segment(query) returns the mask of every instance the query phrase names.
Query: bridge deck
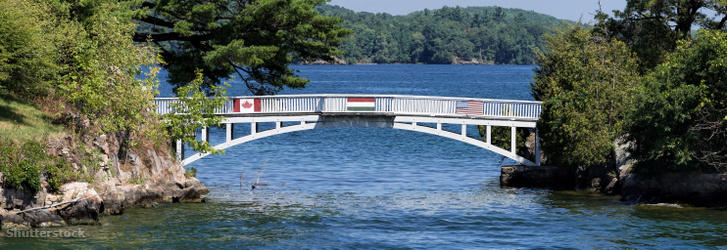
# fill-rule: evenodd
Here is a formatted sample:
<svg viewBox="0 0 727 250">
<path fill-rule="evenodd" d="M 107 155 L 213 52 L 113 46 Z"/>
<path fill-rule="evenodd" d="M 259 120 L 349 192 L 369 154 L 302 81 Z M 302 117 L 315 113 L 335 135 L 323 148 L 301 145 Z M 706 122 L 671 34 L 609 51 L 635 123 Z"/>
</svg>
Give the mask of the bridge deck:
<svg viewBox="0 0 727 250">
<path fill-rule="evenodd" d="M 250 96 L 230 97 L 222 108 L 216 110 L 216 114 L 231 117 L 246 117 L 281 115 L 324 115 L 380 115 L 397 116 L 401 115 L 446 117 L 453 118 L 486 119 L 536 121 L 541 111 L 541 103 L 536 101 L 485 99 L 466 98 L 398 95 L 348 95 L 329 94 L 325 95 L 291 95 L 269 96 Z M 173 112 L 171 104 L 179 101 L 177 98 L 156 98 L 157 113 L 164 114 Z"/>
</svg>

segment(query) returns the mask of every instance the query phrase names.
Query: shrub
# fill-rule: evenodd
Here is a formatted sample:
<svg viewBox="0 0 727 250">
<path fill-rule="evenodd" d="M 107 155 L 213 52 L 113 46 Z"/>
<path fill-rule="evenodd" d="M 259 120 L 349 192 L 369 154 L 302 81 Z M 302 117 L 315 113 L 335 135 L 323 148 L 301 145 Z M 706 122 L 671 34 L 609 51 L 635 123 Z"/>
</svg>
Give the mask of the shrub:
<svg viewBox="0 0 727 250">
<path fill-rule="evenodd" d="M 666 61 L 658 66 L 646 79 L 645 85 L 638 89 L 635 104 L 628 114 L 626 128 L 630 140 L 635 142 L 631 150 L 632 157 L 637 160 L 636 168 L 641 171 L 658 170 L 698 169 L 723 171 L 727 170 L 727 33 L 719 31 L 702 31 L 698 33 L 693 41 L 689 40 L 681 41 L 675 51 L 668 55 Z"/>
<path fill-rule="evenodd" d="M 543 101 L 543 111 L 538 126 L 542 141 L 542 148 L 550 164 L 568 167 L 586 168 L 606 163 L 614 149 L 614 140 L 623 133 L 623 118 L 625 110 L 629 105 L 634 87 L 638 85 L 637 63 L 632 54 L 622 42 L 607 40 L 582 27 L 575 27 L 547 38 L 549 50 L 538 55 L 538 65 L 533 86 L 533 96 L 538 100 Z"/>
</svg>

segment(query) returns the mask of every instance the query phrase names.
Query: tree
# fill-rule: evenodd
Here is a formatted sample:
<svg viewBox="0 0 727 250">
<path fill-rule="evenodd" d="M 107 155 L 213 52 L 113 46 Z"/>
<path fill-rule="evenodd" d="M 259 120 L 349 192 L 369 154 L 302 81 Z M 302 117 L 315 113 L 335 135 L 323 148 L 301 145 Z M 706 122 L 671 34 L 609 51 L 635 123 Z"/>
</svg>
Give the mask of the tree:
<svg viewBox="0 0 727 250">
<path fill-rule="evenodd" d="M 298 76 L 288 67 L 293 59 L 308 60 L 332 60 L 332 56 L 339 53 L 336 49 L 342 38 L 350 32 L 339 25 L 340 19 L 321 15 L 313 8 L 326 0 L 209 0 L 193 1 L 171 0 L 146 0 L 140 6 L 142 14 L 137 16 L 137 20 L 141 25 L 133 39 L 138 42 L 151 41 L 161 48 L 165 66 L 169 73 L 171 83 L 177 86 L 184 85 L 196 78 L 194 71 L 201 68 L 205 78 L 205 85 L 217 85 L 224 79 L 234 74 L 239 77 L 253 94 L 258 95 L 275 93 L 284 87 L 299 88 L 307 84 L 308 80 Z"/>
<path fill-rule="evenodd" d="M 36 5 L 27 1 L 17 1 L 1 0 L 0 5 L 0 38 L 0 86 L 0 90 L 4 90 L 18 95 L 29 96 L 37 95 L 46 92 L 54 75 L 58 69 L 55 63 L 53 44 L 47 41 L 52 40 L 51 35 L 45 32 L 51 25 L 50 21 L 45 18 L 46 10 L 43 5 Z"/>
<path fill-rule="evenodd" d="M 599 12 L 596 17 L 598 22 L 595 31 L 624 42 L 639 56 L 642 72 L 648 71 L 663 61 L 666 54 L 674 50 L 678 40 L 691 38 L 691 30 L 696 24 L 705 28 L 724 29 L 727 21 L 727 1 L 723 0 L 628 0 L 624 11 L 614 11 L 614 18 L 609 18 L 605 13 Z M 709 11 L 716 13 L 715 17 L 710 17 Z"/>
<path fill-rule="evenodd" d="M 719 31 L 700 31 L 694 41 L 686 40 L 680 42 L 675 51 L 667 56 L 666 62 L 660 65 L 647 77 L 646 84 L 639 89 L 635 104 L 628 114 L 626 130 L 634 145 L 630 150 L 633 158 L 637 160 L 637 169 L 648 170 L 699 169 L 706 170 L 727 171 L 727 34 Z"/>
<path fill-rule="evenodd" d="M 630 102 L 632 89 L 638 84 L 637 63 L 624 43 L 593 34 L 586 28 L 577 26 L 547 38 L 548 50 L 538 54 L 538 66 L 532 87 L 534 99 L 543 101 L 543 112 L 537 125 L 542 139 L 542 147 L 550 164 L 568 167 L 586 168 L 606 163 L 613 151 L 615 138 L 622 134 L 623 115 Z"/>
</svg>

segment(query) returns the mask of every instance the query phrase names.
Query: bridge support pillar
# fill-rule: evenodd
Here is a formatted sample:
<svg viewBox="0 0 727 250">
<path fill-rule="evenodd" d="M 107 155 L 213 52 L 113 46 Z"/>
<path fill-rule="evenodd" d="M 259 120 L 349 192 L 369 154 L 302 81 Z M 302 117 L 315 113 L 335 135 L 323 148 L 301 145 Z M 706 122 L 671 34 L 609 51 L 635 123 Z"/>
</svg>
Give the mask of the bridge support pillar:
<svg viewBox="0 0 727 250">
<path fill-rule="evenodd" d="M 467 126 L 466 124 L 462 124 L 461 127 L 461 135 L 463 136 L 467 136 Z"/>
<path fill-rule="evenodd" d="M 491 144 L 491 127 L 492 126 L 488 125 L 486 127 L 486 142 L 487 144 Z"/>
<path fill-rule="evenodd" d="M 515 154 L 516 152 L 516 127 L 511 127 L 511 153 Z"/>
<path fill-rule="evenodd" d="M 201 140 L 205 142 L 209 142 L 209 130 L 207 126 L 203 126 L 202 128 L 201 135 Z"/>
<path fill-rule="evenodd" d="M 276 125 L 276 129 L 280 129 L 282 126 L 282 122 L 279 121 L 275 123 Z"/>
<path fill-rule="evenodd" d="M 234 138 L 234 124 L 232 123 L 227 123 L 226 126 L 226 142 L 229 142 L 233 140 Z"/>
<path fill-rule="evenodd" d="M 257 132 L 257 123 L 255 122 L 251 122 L 251 126 L 250 124 L 251 130 L 250 134 L 256 134 Z"/>
<path fill-rule="evenodd" d="M 181 162 L 184 158 L 184 147 L 183 142 L 181 139 L 177 139 L 175 143 L 176 151 L 176 157 L 179 162 Z"/>
<path fill-rule="evenodd" d="M 441 123 L 437 123 L 436 125 L 436 129 L 438 130 L 442 130 L 442 124 Z"/>
</svg>

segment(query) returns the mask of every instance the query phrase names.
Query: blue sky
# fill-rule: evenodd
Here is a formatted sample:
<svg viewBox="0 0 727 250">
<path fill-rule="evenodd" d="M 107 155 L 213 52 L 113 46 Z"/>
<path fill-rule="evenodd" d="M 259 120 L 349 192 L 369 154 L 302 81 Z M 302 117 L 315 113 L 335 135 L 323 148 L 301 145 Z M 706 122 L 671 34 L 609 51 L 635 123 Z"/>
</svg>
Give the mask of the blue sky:
<svg viewBox="0 0 727 250">
<path fill-rule="evenodd" d="M 330 4 L 340 6 L 357 11 L 364 11 L 377 13 L 384 12 L 396 15 L 406 14 L 417 10 L 430 9 L 436 9 L 446 6 L 460 6 L 464 7 L 471 6 L 498 6 L 506 8 L 517 8 L 534 11 L 554 16 L 558 18 L 576 21 L 580 19 L 584 22 L 589 22 L 593 19 L 593 15 L 598 7 L 598 0 L 332 0 Z M 626 4 L 626 0 L 601 0 L 601 6 L 603 10 L 610 14 L 612 10 L 623 10 Z"/>
</svg>

